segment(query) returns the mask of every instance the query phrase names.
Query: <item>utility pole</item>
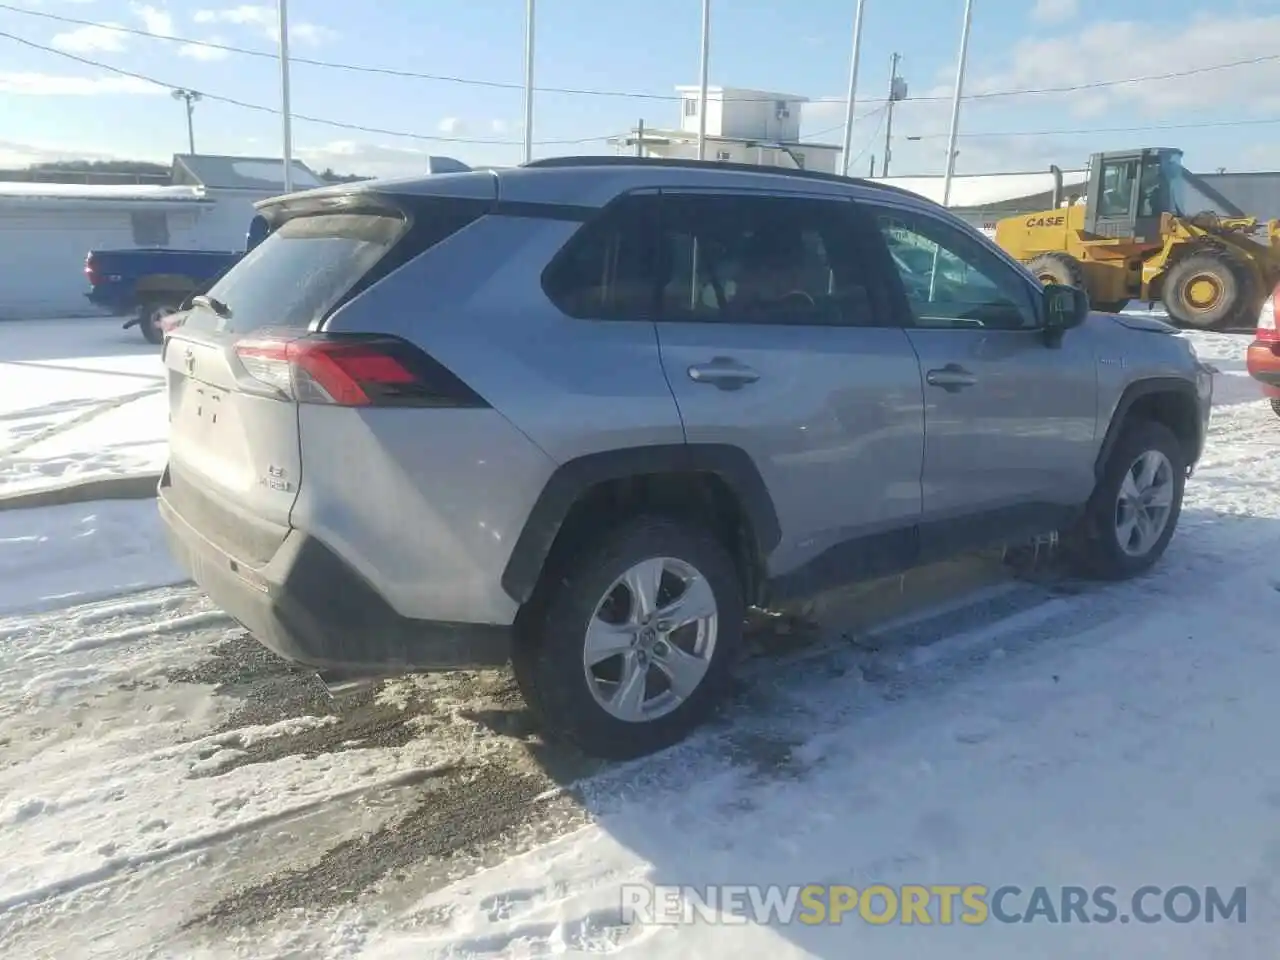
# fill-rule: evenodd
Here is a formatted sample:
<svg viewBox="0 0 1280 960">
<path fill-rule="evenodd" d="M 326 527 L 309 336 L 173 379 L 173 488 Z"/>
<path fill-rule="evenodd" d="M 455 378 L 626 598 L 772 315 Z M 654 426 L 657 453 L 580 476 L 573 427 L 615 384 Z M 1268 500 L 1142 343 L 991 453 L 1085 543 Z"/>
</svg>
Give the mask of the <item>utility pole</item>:
<svg viewBox="0 0 1280 960">
<path fill-rule="evenodd" d="M 965 4 L 959 54 L 951 114 L 946 172 L 944 180 L 942 205 L 948 207 L 956 162 L 960 112 L 967 61 L 972 17 L 973 0 L 966 0 Z"/>
<path fill-rule="evenodd" d="M 863 19 L 865 0 L 857 0 L 855 11 L 850 67 L 850 71 L 842 147 L 841 174 L 847 177 L 849 173 L 852 130 L 855 118 L 855 101 L 860 55 Z"/>
<path fill-rule="evenodd" d="M 894 109 L 896 102 L 903 100 L 907 97 L 907 85 L 905 80 L 898 76 L 898 66 L 901 60 L 901 54 L 894 52 L 891 58 L 891 74 L 887 108 L 884 153 L 882 163 L 882 177 L 888 177 L 891 157 L 891 141 Z"/>
<path fill-rule="evenodd" d="M 636 144 L 636 156 L 642 159 L 645 155 L 644 148 L 645 130 L 643 117 L 638 121 Z"/>
<path fill-rule="evenodd" d="M 536 4 L 535 0 L 527 0 L 525 28 L 525 58 L 524 97 L 523 162 L 527 164 L 532 161 L 534 110 L 534 75 Z"/>
<path fill-rule="evenodd" d="M 702 0 L 701 23 L 700 81 L 699 86 L 697 158 L 700 162 L 706 159 L 706 138 L 708 95 L 710 39 L 710 0 Z"/>
<path fill-rule="evenodd" d="M 190 155 L 195 155 L 194 129 L 193 124 L 194 104 L 202 100 L 202 95 L 196 91 L 179 88 L 173 90 L 171 95 L 176 100 L 185 100 L 189 148 Z"/>
<path fill-rule="evenodd" d="M 281 101 L 282 135 L 283 187 L 285 194 L 293 193 L 293 188 L 291 106 L 287 0 L 278 0 L 277 10 L 278 18 L 279 45 L 278 52 L 281 84 L 280 89 Z"/>
</svg>

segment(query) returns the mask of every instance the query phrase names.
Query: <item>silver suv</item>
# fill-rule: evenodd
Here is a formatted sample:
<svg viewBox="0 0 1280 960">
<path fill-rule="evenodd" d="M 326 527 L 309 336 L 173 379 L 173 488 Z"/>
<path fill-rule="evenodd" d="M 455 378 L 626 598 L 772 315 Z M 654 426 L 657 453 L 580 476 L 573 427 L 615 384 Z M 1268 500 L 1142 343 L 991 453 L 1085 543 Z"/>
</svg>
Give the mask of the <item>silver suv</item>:
<svg viewBox="0 0 1280 960">
<path fill-rule="evenodd" d="M 278 198 L 259 207 L 274 232 L 181 317 L 164 344 L 171 412 L 170 456 L 159 494 L 173 549 L 203 589 L 270 649 L 333 680 L 511 663 L 527 700 L 546 725 L 595 755 L 630 757 L 676 742 L 704 718 L 724 689 L 748 607 L 775 604 L 994 543 L 1018 543 L 1054 530 L 1081 571 L 1109 579 L 1143 572 L 1164 552 L 1177 523 L 1185 481 L 1203 449 L 1213 377 L 1171 327 L 1150 320 L 1088 313 L 1083 295 L 1069 287 L 1045 287 L 980 234 L 930 201 L 874 182 L 752 166 L 594 157 L 538 161 L 519 168 L 346 185 Z"/>
</svg>

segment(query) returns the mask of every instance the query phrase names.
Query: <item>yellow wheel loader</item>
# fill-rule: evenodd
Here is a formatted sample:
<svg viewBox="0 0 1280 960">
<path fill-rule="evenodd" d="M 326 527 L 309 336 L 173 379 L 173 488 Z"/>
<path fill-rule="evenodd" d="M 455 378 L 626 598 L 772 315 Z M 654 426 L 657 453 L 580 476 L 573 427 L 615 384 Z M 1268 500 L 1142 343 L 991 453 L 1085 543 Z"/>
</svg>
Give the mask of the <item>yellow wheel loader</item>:
<svg viewBox="0 0 1280 960">
<path fill-rule="evenodd" d="M 996 224 L 996 242 L 1046 283 L 1070 284 L 1086 290 L 1095 309 L 1115 312 L 1130 300 L 1161 301 L 1173 321 L 1179 325 L 1210 329 L 1253 324 L 1262 304 L 1280 277 L 1280 220 L 1263 224 L 1222 202 L 1233 215 L 1225 218 L 1215 213 L 1188 214 L 1187 184 L 1198 179 L 1182 167 L 1182 150 L 1163 148 L 1096 154 L 1091 157 L 1084 201 L 1062 204 L 1061 172 L 1055 168 L 1054 209 L 1004 218 Z"/>
</svg>

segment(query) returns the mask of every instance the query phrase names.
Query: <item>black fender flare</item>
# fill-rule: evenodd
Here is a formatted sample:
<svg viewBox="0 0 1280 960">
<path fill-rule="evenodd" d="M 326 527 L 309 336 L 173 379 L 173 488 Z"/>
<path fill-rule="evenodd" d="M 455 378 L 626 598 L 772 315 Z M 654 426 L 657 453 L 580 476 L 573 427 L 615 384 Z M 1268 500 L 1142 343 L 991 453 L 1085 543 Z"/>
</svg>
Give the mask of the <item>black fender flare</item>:
<svg viewBox="0 0 1280 960">
<path fill-rule="evenodd" d="M 1095 463 L 1095 477 L 1100 479 L 1105 471 L 1106 464 L 1118 440 L 1129 413 L 1136 402 L 1145 397 L 1157 394 L 1183 394 L 1190 400 L 1195 409 L 1199 409 L 1199 397 L 1195 383 L 1178 377 L 1151 377 L 1134 381 L 1125 388 L 1113 412 Z M 1203 426 L 1197 421 L 1195 425 L 1198 434 L 1196 451 L 1197 457 L 1204 444 Z"/>
<path fill-rule="evenodd" d="M 500 581 L 504 590 L 517 603 L 524 604 L 531 598 L 550 550 L 572 507 L 591 489 L 605 482 L 652 474 L 699 473 L 716 475 L 734 493 L 749 519 L 760 557 L 767 556 L 781 541 L 781 529 L 773 500 L 755 463 L 743 449 L 729 444 L 683 443 L 632 447 L 585 455 L 562 463 L 551 475 L 530 512 L 508 560 Z"/>
</svg>

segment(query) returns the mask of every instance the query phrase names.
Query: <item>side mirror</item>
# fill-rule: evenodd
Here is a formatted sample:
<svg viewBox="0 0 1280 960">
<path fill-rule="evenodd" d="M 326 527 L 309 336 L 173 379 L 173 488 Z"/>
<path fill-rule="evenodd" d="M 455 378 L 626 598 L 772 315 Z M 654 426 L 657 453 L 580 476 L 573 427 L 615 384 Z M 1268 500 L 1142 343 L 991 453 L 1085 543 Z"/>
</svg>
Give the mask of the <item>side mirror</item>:
<svg viewBox="0 0 1280 960">
<path fill-rule="evenodd" d="M 1087 319 L 1090 309 L 1088 294 L 1080 288 L 1057 284 L 1048 284 L 1044 286 L 1046 331 L 1051 337 L 1059 337 L 1067 330 L 1080 325 Z"/>
</svg>

